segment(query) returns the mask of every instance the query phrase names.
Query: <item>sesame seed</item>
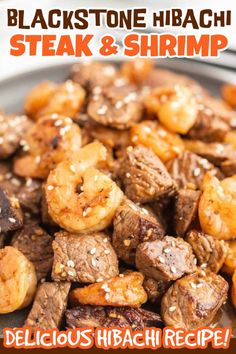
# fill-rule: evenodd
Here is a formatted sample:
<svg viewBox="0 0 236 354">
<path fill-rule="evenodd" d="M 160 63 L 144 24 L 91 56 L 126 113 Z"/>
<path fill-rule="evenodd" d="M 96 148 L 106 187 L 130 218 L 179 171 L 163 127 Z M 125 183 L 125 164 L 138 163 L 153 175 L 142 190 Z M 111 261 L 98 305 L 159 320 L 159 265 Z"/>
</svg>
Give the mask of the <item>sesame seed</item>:
<svg viewBox="0 0 236 354">
<path fill-rule="evenodd" d="M 201 274 L 204 278 L 206 276 L 206 272 L 203 270 L 201 270 Z"/>
<path fill-rule="evenodd" d="M 176 310 L 176 306 L 170 306 L 169 308 L 169 312 L 174 312 Z"/>
<path fill-rule="evenodd" d="M 203 283 L 200 283 L 196 285 L 197 288 L 201 288 L 203 285 Z"/>
<path fill-rule="evenodd" d="M 54 189 L 54 186 L 50 185 L 46 188 L 49 190 L 49 191 Z"/>
<path fill-rule="evenodd" d="M 103 278 L 99 278 L 95 281 L 98 282 L 102 282 L 103 280 Z"/>
<path fill-rule="evenodd" d="M 196 178 L 197 177 L 199 176 L 201 172 L 200 168 L 195 168 L 193 172 L 193 174 Z"/>
<path fill-rule="evenodd" d="M 32 179 L 31 178 L 27 178 L 25 186 L 26 185 L 28 187 L 30 187 L 32 183 Z"/>
<path fill-rule="evenodd" d="M 105 295 L 105 300 L 109 301 L 108 300 L 110 299 L 110 295 L 111 294 L 107 293 Z"/>
<path fill-rule="evenodd" d="M 91 206 L 90 208 L 89 206 L 87 209 L 83 211 L 83 215 L 84 217 L 88 215 L 87 214 L 91 212 L 92 210 Z"/>
<path fill-rule="evenodd" d="M 98 176 L 96 174 L 94 177 L 94 181 L 97 181 L 98 180 Z"/>
<path fill-rule="evenodd" d="M 75 264 L 73 260 L 68 260 L 67 265 L 69 267 L 70 267 L 74 268 L 75 266 Z"/>
<path fill-rule="evenodd" d="M 147 211 L 145 208 L 141 208 L 142 212 L 146 215 L 149 215 L 148 209 Z"/>
<path fill-rule="evenodd" d="M 170 269 L 173 274 L 175 274 L 177 271 L 175 267 L 173 266 L 171 266 Z"/>
<path fill-rule="evenodd" d="M 75 166 L 74 165 L 70 165 L 70 169 L 74 174 L 76 171 Z"/>
<path fill-rule="evenodd" d="M 117 101 L 115 105 L 115 108 L 119 109 L 125 104 L 121 101 Z"/>
<path fill-rule="evenodd" d="M 190 282 L 190 286 L 194 289 L 196 289 L 196 284 L 192 282 Z"/>
<path fill-rule="evenodd" d="M 96 253 L 96 248 L 95 247 L 90 250 L 90 254 L 93 255 Z"/>
<path fill-rule="evenodd" d="M 92 266 L 95 267 L 96 267 L 97 263 L 95 259 L 93 258 L 92 257 L 91 262 Z"/>
<path fill-rule="evenodd" d="M 170 253 L 171 250 L 168 248 L 166 248 L 162 251 L 167 254 Z"/>
<path fill-rule="evenodd" d="M 165 263 L 165 259 L 161 256 L 159 256 L 159 259 L 160 263 L 164 264 Z"/>
<path fill-rule="evenodd" d="M 193 261 L 195 265 L 197 264 L 197 260 L 198 259 L 194 258 L 194 261 Z"/>
<path fill-rule="evenodd" d="M 4 140 L 3 137 L 0 137 L 0 145 L 3 144 Z"/>
<path fill-rule="evenodd" d="M 41 160 L 41 157 L 40 156 L 36 156 L 35 161 L 38 165 L 39 164 Z"/>
<path fill-rule="evenodd" d="M 106 255 L 110 254 L 110 251 L 108 250 L 104 250 L 104 252 Z"/>
<path fill-rule="evenodd" d="M 11 181 L 12 184 L 16 186 L 20 186 L 21 184 L 21 182 L 16 178 L 12 178 Z"/>
<path fill-rule="evenodd" d="M 108 238 L 104 238 L 103 241 L 105 243 L 109 242 L 108 241 Z"/>
<path fill-rule="evenodd" d="M 58 118 L 58 114 L 55 113 L 51 115 L 52 120 L 53 119 L 57 119 Z"/>
<path fill-rule="evenodd" d="M 124 276 L 124 274 L 119 274 L 119 277 L 123 278 Z"/>
<path fill-rule="evenodd" d="M 106 113 L 108 109 L 109 108 L 105 105 L 102 105 L 102 106 L 98 108 L 97 113 L 98 115 L 102 115 Z"/>
<path fill-rule="evenodd" d="M 130 178 L 131 176 L 131 174 L 127 172 L 126 175 L 127 178 Z"/>
<path fill-rule="evenodd" d="M 61 121 L 63 120 L 59 120 L 55 121 L 54 125 L 57 126 L 61 126 L 63 122 Z"/>
<path fill-rule="evenodd" d="M 99 86 L 95 86 L 93 90 L 93 93 L 96 94 L 100 94 L 102 92 L 102 88 Z"/>
<path fill-rule="evenodd" d="M 203 269 L 207 268 L 207 263 L 203 263 L 200 267 Z"/>
<path fill-rule="evenodd" d="M 74 276 L 75 275 L 73 271 L 69 270 L 68 273 L 68 275 Z"/>
<path fill-rule="evenodd" d="M 175 247 L 176 246 L 175 241 L 171 241 L 172 248 L 173 247 Z"/>
<path fill-rule="evenodd" d="M 8 218 L 9 222 L 14 223 L 16 222 L 16 219 L 10 217 Z"/>
</svg>

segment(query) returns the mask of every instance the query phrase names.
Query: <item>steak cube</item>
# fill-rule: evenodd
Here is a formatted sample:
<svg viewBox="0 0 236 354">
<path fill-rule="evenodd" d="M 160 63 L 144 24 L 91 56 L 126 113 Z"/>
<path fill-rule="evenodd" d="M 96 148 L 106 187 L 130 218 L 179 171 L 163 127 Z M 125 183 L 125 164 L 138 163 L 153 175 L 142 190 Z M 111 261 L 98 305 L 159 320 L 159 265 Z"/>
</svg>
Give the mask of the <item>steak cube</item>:
<svg viewBox="0 0 236 354">
<path fill-rule="evenodd" d="M 236 174 L 236 159 L 232 160 L 227 160 L 223 162 L 222 162 L 221 166 L 220 166 L 223 173 L 226 177 L 230 177 Z"/>
<path fill-rule="evenodd" d="M 70 283 L 64 282 L 57 283 L 53 283 L 45 282 L 39 286 L 32 308 L 25 322 L 25 326 L 30 328 L 34 330 L 38 328 L 44 330 L 50 330 L 55 328 L 59 328 L 65 311 L 67 306 L 67 301 L 70 288 Z"/>
<path fill-rule="evenodd" d="M 190 227 L 192 223 L 193 223 L 197 216 L 199 200 L 200 200 L 201 192 L 199 191 L 188 189 L 180 189 L 177 196 L 174 209 L 174 226 L 176 234 L 181 236 L 185 234 Z"/>
<path fill-rule="evenodd" d="M 158 281 L 151 278 L 145 278 L 144 281 L 143 286 L 148 296 L 148 299 L 151 303 L 159 305 L 162 298 L 162 297 L 170 286 L 172 282 L 165 281 L 159 280 Z"/>
<path fill-rule="evenodd" d="M 32 123 L 25 115 L 19 116 L 0 114 L 0 159 L 4 159 L 12 155 L 20 146 L 20 142 L 24 135 L 27 130 L 28 130 Z"/>
<path fill-rule="evenodd" d="M 209 268 L 213 272 L 218 273 L 223 265 L 226 258 L 228 252 L 228 248 L 226 242 L 222 240 L 219 240 L 211 236 L 195 230 L 191 230 L 187 236 L 186 241 L 190 243 L 197 258 L 198 262 L 200 266 Z"/>
<path fill-rule="evenodd" d="M 187 149 L 204 158 L 208 160 L 213 164 L 220 167 L 223 162 L 229 159 L 230 160 L 235 160 L 236 158 L 236 151 L 233 147 L 232 145 L 224 143 L 205 143 L 199 140 L 189 140 L 185 139 L 185 145 Z"/>
<path fill-rule="evenodd" d="M 114 229 L 112 239 L 112 244 L 119 258 L 120 258 L 129 264 L 135 264 L 135 256 L 137 245 L 145 241 L 152 240 L 163 237 L 165 233 L 164 227 L 154 214 L 149 210 L 145 208 L 141 208 L 128 199 L 124 199 L 124 200 L 117 210 L 114 219 Z"/>
<path fill-rule="evenodd" d="M 226 134 L 230 129 L 228 124 L 222 119 L 219 116 L 216 112 L 214 112 L 209 108 L 203 105 L 200 109 L 198 115 L 195 125 L 192 128 L 188 133 L 188 137 L 191 139 L 198 139 L 203 141 L 212 142 L 222 142 Z"/>
<path fill-rule="evenodd" d="M 53 258 L 52 241 L 52 237 L 48 234 L 40 227 L 36 221 L 29 220 L 24 226 L 21 230 L 16 232 L 11 242 L 11 245 L 19 250 L 33 263 L 35 267 L 38 280 L 45 278 L 52 268 Z"/>
<path fill-rule="evenodd" d="M 177 238 L 166 236 L 161 240 L 157 240 L 148 242 L 141 243 L 137 248 L 136 257 L 136 265 L 140 272 L 141 272 L 147 277 L 157 280 L 164 280 L 168 281 L 175 280 L 181 277 L 185 274 L 193 273 L 196 269 L 195 260 L 192 250 L 191 246 L 181 238 Z"/>
<path fill-rule="evenodd" d="M 66 311 L 66 324 L 68 328 L 98 327 L 104 327 L 108 328 L 114 326 L 124 328 L 131 327 L 135 331 L 142 330 L 146 327 L 158 327 L 162 326 L 162 322 L 159 314 L 140 308 L 118 307 L 110 308 L 112 307 L 102 307 L 86 305 L 82 305 L 75 308 Z"/>
<path fill-rule="evenodd" d="M 211 272 L 205 273 L 204 271 L 200 271 L 184 277 L 176 281 L 168 290 L 162 299 L 161 308 L 161 314 L 166 326 L 173 326 L 177 328 L 182 328 L 188 330 L 196 329 L 202 326 L 209 326 L 220 308 L 227 298 L 228 284 L 222 277 Z"/>
<path fill-rule="evenodd" d="M 115 128 L 121 130 L 127 129 L 140 120 L 142 116 L 144 106 L 135 86 L 131 85 L 126 85 L 121 88 L 114 85 L 100 88 L 99 92 L 95 91 L 92 96 L 88 104 L 87 112 L 90 118 L 96 122 L 108 127 Z"/>
<path fill-rule="evenodd" d="M 98 88 L 112 84 L 115 79 L 117 75 L 117 70 L 115 66 L 110 64 L 107 64 L 99 62 L 84 62 L 86 63 L 76 64 L 72 68 L 72 72 L 71 74 L 72 80 L 79 84 L 89 91 L 94 88 Z"/>
<path fill-rule="evenodd" d="M 22 227 L 23 223 L 23 216 L 18 199 L 9 195 L 4 189 L 0 187 L 0 232 L 6 232 L 16 230 Z"/>
<path fill-rule="evenodd" d="M 176 190 L 176 186 L 174 181 L 171 178 L 165 167 L 159 158 L 154 154 L 152 150 L 142 146 L 137 146 L 131 150 L 127 151 L 127 154 L 122 163 L 121 166 L 120 176 L 123 182 L 125 189 L 125 193 L 130 200 L 142 203 L 154 201 L 163 196 L 170 196 L 174 194 Z"/>
<path fill-rule="evenodd" d="M 216 174 L 219 177 L 221 177 L 220 171 L 212 164 L 207 160 L 189 151 L 185 151 L 179 156 L 172 160 L 168 164 L 168 170 L 171 176 L 176 183 L 179 189 L 188 187 L 189 184 L 194 185 L 196 189 L 200 189 L 205 174 L 209 171 Z"/>
<path fill-rule="evenodd" d="M 99 280 L 105 280 L 118 275 L 119 273 L 117 257 L 106 234 L 101 233 L 82 235 L 79 236 L 62 231 L 56 234 L 55 240 L 53 242 L 54 258 L 52 274 L 52 278 L 56 281 L 67 280 L 72 282 L 93 283 Z"/>
<path fill-rule="evenodd" d="M 40 210 L 40 203 L 42 196 L 42 185 L 40 181 L 31 179 L 32 178 L 28 178 L 18 191 L 17 196 L 23 209 L 35 215 L 39 214 Z"/>
</svg>

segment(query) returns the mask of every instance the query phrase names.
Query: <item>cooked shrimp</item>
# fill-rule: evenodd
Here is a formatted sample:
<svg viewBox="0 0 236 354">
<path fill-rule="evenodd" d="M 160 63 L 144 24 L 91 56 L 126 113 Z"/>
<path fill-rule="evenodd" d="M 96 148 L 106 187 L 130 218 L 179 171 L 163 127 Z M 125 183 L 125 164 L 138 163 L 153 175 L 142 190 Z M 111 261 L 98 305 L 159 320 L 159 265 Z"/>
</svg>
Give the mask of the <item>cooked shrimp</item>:
<svg viewBox="0 0 236 354">
<path fill-rule="evenodd" d="M 145 99 L 146 106 L 149 112 L 156 114 L 159 120 L 166 128 L 172 132 L 177 133 L 185 134 L 192 128 L 196 121 L 198 113 L 198 109 L 196 101 L 193 96 L 189 88 L 182 86 L 176 86 L 172 87 L 163 87 L 154 89 Z"/>
<path fill-rule="evenodd" d="M 41 83 L 32 89 L 26 97 L 24 107 L 25 113 L 29 116 L 34 119 L 37 119 L 37 115 L 40 110 L 45 106 L 46 106 L 50 98 L 54 93 L 56 90 L 57 86 L 54 82 L 46 81 Z"/>
<path fill-rule="evenodd" d="M 54 115 L 44 117 L 37 121 L 37 122 L 28 132 L 25 139 L 25 145 L 28 154 L 15 160 L 14 166 L 14 170 L 17 175 L 26 177 L 39 178 L 43 179 L 47 177 L 49 172 L 60 162 L 70 158 L 72 154 L 77 153 L 81 145 L 81 132 L 79 126 L 72 122 L 70 118 L 53 114 Z"/>
<path fill-rule="evenodd" d="M 225 240 L 232 239 L 236 237 L 236 221 L 235 217 L 236 213 L 236 176 L 233 176 L 220 181 L 209 173 L 207 173 L 204 178 L 203 185 L 203 193 L 200 200 L 199 207 L 199 218 L 201 226 L 204 232 L 213 236 L 219 239 L 223 239 Z"/>
<path fill-rule="evenodd" d="M 223 267 L 223 271 L 230 275 L 233 275 L 234 271 L 236 271 L 236 240 L 230 240 L 232 241 L 227 241 L 228 247 L 228 251 Z"/>
<path fill-rule="evenodd" d="M 222 88 L 222 94 L 223 98 L 228 104 L 234 108 L 236 108 L 236 85 L 234 84 L 225 84 Z"/>
<path fill-rule="evenodd" d="M 13 247 L 8 246 L 0 250 L 0 314 L 9 313 L 27 306 L 32 302 L 35 292 L 36 292 L 37 280 L 35 269 L 33 265 L 20 251 Z"/>
<path fill-rule="evenodd" d="M 235 150 L 236 148 L 236 132 L 235 130 L 231 130 L 233 131 L 230 131 L 225 135 L 224 142 L 228 144 L 231 144 L 234 148 Z"/>
<path fill-rule="evenodd" d="M 135 125 L 131 129 L 131 140 L 134 145 L 138 145 L 140 144 L 152 149 L 157 156 L 164 162 L 166 162 L 174 158 L 182 153 L 184 149 L 184 144 L 180 137 L 176 134 L 172 133 L 168 131 L 158 123 L 154 121 L 147 121 L 147 120 Z"/>
<path fill-rule="evenodd" d="M 232 302 L 235 308 L 236 308 L 236 271 L 235 271 L 232 278 L 232 287 L 231 294 Z"/>
<path fill-rule="evenodd" d="M 70 300 L 73 305 L 84 304 L 99 306 L 120 306 L 139 307 L 147 301 L 147 295 L 142 285 L 144 277 L 141 273 L 137 272 L 129 272 L 129 273 L 104 281 L 81 288 L 74 289 L 70 294 Z"/>
<path fill-rule="evenodd" d="M 131 83 L 140 84 L 145 81 L 145 80 L 150 74 L 153 68 L 154 64 L 154 62 L 149 59 L 147 59 L 137 58 L 137 59 L 130 61 L 125 62 L 122 66 L 121 69 L 121 74 L 128 79 Z"/>
<path fill-rule="evenodd" d="M 90 231 L 98 231 L 103 229 L 109 225 L 114 215 L 117 208 L 122 200 L 123 194 L 117 185 L 109 177 L 102 173 L 94 167 L 100 162 L 105 161 L 106 157 L 106 148 L 101 144 L 96 142 L 88 145 L 82 148 L 74 159 L 60 163 L 50 174 L 47 181 L 46 190 L 46 196 L 49 213 L 54 221 L 69 232 L 82 233 Z"/>
<path fill-rule="evenodd" d="M 48 82 L 39 85 L 34 88 L 31 92 L 26 99 L 25 104 L 25 110 L 29 115 L 35 119 L 37 119 L 45 115 L 51 114 L 55 113 L 60 114 L 74 118 L 77 113 L 83 105 L 85 98 L 85 90 L 78 84 L 69 80 L 60 85 L 56 85 L 52 83 Z"/>
</svg>

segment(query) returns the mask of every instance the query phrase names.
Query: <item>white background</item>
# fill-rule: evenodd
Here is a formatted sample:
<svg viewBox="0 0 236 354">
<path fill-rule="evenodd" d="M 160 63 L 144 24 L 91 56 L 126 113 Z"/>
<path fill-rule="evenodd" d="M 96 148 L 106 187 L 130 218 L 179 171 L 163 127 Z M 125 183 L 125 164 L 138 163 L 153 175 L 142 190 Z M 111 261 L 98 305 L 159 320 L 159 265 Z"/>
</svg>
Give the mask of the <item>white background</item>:
<svg viewBox="0 0 236 354">
<path fill-rule="evenodd" d="M 228 37 L 230 46 L 236 48 L 236 0 L 158 0 L 154 1 L 146 0 L 135 0 L 131 1 L 121 0 L 105 0 L 101 1 L 91 0 L 23 0 L 0 0 L 0 80 L 13 75 L 19 72 L 27 71 L 39 67 L 60 62 L 74 61 L 75 60 L 67 57 L 28 57 L 25 55 L 21 57 L 14 57 L 9 55 L 9 50 L 10 46 L 9 41 L 11 36 L 16 33 L 20 33 L 29 34 L 29 31 L 19 30 L 15 28 L 7 28 L 7 9 L 10 8 L 24 9 L 26 13 L 26 21 L 32 19 L 34 12 L 36 8 L 41 8 L 46 11 L 51 8 L 69 9 L 84 8 L 108 8 L 115 9 L 134 7 L 147 7 L 149 12 L 171 7 L 194 8 L 197 15 L 199 9 L 206 8 L 212 8 L 212 10 L 232 10 L 232 27 L 207 29 L 207 33 L 223 33 Z M 122 35 L 123 33 L 106 29 L 106 28 L 97 29 L 91 24 L 89 29 L 82 33 L 88 33 L 95 34 L 94 49 L 96 53 L 96 42 L 101 35 L 108 32 L 114 35 Z M 30 31 L 31 34 L 35 33 L 40 34 L 46 33 L 49 34 L 62 34 L 62 30 L 49 30 L 44 31 L 39 28 Z M 206 33 L 206 30 L 193 30 L 189 28 L 181 30 L 186 33 L 196 33 L 194 34 Z M 74 32 L 64 30 L 64 34 Z M 234 60 L 231 56 L 230 61 Z"/>
</svg>

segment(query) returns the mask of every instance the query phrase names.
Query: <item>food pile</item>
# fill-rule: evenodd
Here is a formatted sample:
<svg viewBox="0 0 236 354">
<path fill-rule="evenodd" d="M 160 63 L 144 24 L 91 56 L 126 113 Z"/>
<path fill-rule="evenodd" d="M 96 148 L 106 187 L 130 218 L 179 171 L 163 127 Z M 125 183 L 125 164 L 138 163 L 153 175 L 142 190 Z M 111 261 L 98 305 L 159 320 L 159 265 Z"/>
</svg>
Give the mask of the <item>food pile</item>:
<svg viewBox="0 0 236 354">
<path fill-rule="evenodd" d="M 31 305 L 25 326 L 42 329 L 110 326 L 129 327 L 137 331 L 147 326 L 156 327 L 171 326 L 192 329 L 213 324 L 219 310 L 227 299 L 236 307 L 236 112 L 236 86 L 227 84 L 222 89 L 222 99 L 214 97 L 196 82 L 187 77 L 154 67 L 152 62 L 138 59 L 119 66 L 98 62 L 76 64 L 72 69 L 71 76 L 65 83 L 42 82 L 29 92 L 24 103 L 24 115 L 8 115 L 1 113 L 0 122 L 0 314 L 8 314 Z"/>
</svg>

